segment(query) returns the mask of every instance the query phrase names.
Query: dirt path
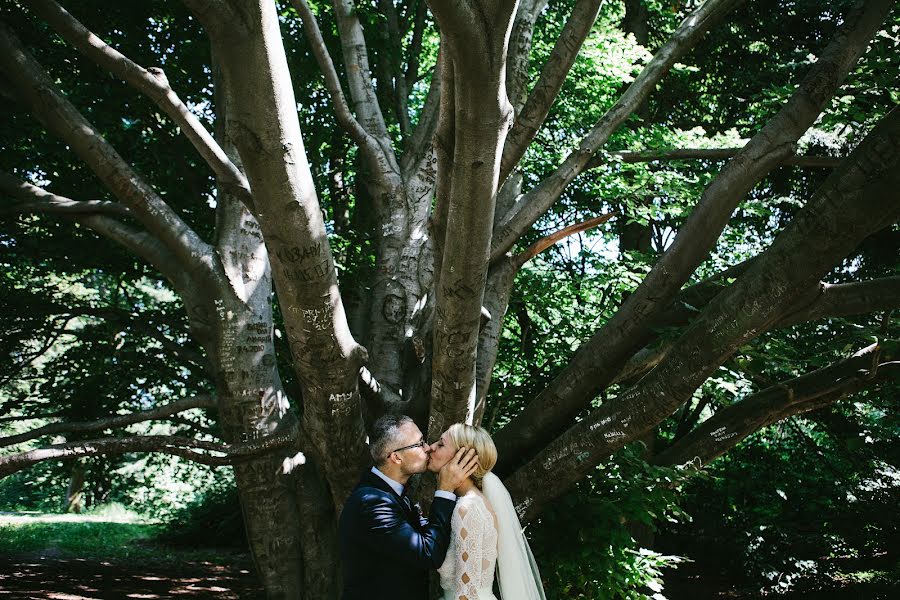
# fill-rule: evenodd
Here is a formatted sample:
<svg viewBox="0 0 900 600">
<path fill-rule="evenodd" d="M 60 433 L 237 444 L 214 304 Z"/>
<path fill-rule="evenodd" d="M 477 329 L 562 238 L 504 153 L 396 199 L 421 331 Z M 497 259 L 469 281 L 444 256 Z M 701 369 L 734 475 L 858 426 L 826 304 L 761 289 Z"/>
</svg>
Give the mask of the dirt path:
<svg viewBox="0 0 900 600">
<path fill-rule="evenodd" d="M 219 600 L 262 600 L 264 596 L 247 557 L 237 555 L 227 564 L 215 564 L 211 562 L 152 562 L 143 560 L 135 565 L 49 555 L 0 556 L 0 600 L 22 599 L 61 600 L 177 599 L 192 600 L 202 598 L 215 598 Z"/>
</svg>

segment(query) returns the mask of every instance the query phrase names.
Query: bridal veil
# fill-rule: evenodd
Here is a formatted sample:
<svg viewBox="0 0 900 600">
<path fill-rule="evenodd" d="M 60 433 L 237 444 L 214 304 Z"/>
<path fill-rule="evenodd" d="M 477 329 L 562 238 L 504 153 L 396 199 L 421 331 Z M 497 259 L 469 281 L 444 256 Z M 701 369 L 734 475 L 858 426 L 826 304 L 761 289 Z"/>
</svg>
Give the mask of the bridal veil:
<svg viewBox="0 0 900 600">
<path fill-rule="evenodd" d="M 511 498 L 506 488 L 497 476 L 488 471 L 483 480 L 483 494 L 493 508 L 498 521 L 498 557 L 497 561 L 500 595 L 503 600 L 546 600 L 542 585 L 538 568 L 523 532 Z"/>
</svg>

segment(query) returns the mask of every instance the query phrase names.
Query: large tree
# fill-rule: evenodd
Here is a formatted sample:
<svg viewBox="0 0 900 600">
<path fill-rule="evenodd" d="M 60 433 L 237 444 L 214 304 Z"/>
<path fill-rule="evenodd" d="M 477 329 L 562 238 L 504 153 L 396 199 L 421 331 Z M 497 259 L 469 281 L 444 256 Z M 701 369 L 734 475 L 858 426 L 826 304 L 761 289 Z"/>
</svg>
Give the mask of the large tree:
<svg viewBox="0 0 900 600">
<path fill-rule="evenodd" d="M 14 118 L 14 134 L 38 127 L 64 145 L 65 160 L 86 165 L 112 199 L 95 200 L 64 189 L 38 164 L 12 162 L 0 176 L 5 211 L 26 236 L 33 214 L 68 219 L 116 242 L 151 265 L 177 294 L 215 393 L 91 421 L 65 421 L 1 440 L 5 446 L 77 431 L 79 439 L 0 456 L 0 477 L 49 459 L 133 452 L 165 452 L 213 465 L 233 465 L 251 548 L 267 593 L 274 598 L 337 598 L 336 515 L 367 460 L 366 425 L 385 411 L 410 413 L 432 440 L 453 421 L 482 421 L 509 305 L 524 265 L 565 237 L 618 217 L 621 250 L 651 251 L 651 226 L 625 216 L 635 206 L 619 202 L 618 213 L 595 201 L 595 216 L 549 232 L 535 228 L 588 174 L 616 175 L 607 165 L 696 158 L 715 169 L 683 220 L 669 224 L 675 239 L 656 245 L 652 268 L 530 400 L 495 435 L 501 458 L 498 466 L 526 522 L 627 443 L 644 438 L 691 399 L 708 378 L 759 335 L 806 321 L 891 310 L 900 305 L 898 277 L 830 284 L 825 279 L 869 237 L 892 227 L 900 215 L 900 112 L 889 112 L 844 159 L 797 156 L 798 142 L 827 108 L 890 14 L 892 0 L 843 2 L 830 38 L 802 52 L 817 54 L 742 147 L 712 153 L 686 148 L 655 148 L 656 152 L 610 152 L 608 142 L 633 119 L 652 120 L 645 103 L 706 36 L 727 28 L 746 8 L 740 0 L 708 0 L 694 8 L 676 3 L 673 26 L 644 65 L 560 161 L 538 169 L 529 157 L 541 135 L 600 13 L 602 0 L 582 0 L 553 7 L 560 24 L 557 40 L 542 36 L 544 64 L 535 65 L 535 27 L 547 1 L 474 0 L 418 2 L 334 0 L 331 8 L 293 0 L 289 7 L 269 0 L 183 0 L 192 15 L 184 36 L 206 32 L 210 58 L 193 67 L 210 75 L 211 89 L 187 105 L 162 70 L 123 53 L 144 23 L 108 24 L 99 10 L 65 9 L 52 0 L 27 0 L 3 13 L 22 32 L 0 23 L 0 91 Z M 896 373 L 896 344 L 878 342 L 833 365 L 760 391 L 709 418 L 654 458 L 662 464 L 713 460 L 761 426 L 877 386 Z M 114 121 L 130 119 L 92 101 L 89 90 L 66 95 L 61 63 L 69 49 L 140 92 L 152 118 L 172 120 L 215 176 L 215 223 L 196 210 L 204 184 L 185 202 L 183 189 L 158 190 L 109 140 L 128 141 Z M 784 223 L 771 225 L 773 241 L 758 255 L 699 282 L 697 275 L 743 201 L 782 163 L 833 170 Z M 196 407 L 215 408 L 223 438 L 102 434 L 106 430 L 167 418 Z M 333 134 L 324 160 L 303 138 L 321 96 L 320 76 L 335 120 L 352 142 L 352 150 Z M 273 291 L 298 390 L 286 393 L 277 363 Z M 645 6 L 631 1 L 622 28 L 651 46 Z M 289 69 L 295 36 L 315 58 L 320 74 Z M 374 267 L 350 268 L 354 247 L 332 248 L 336 239 L 371 245 Z M 314 162 L 328 162 L 329 181 L 314 181 Z M 196 115 L 209 106 L 214 132 Z M 66 42 L 48 45 L 36 31 Z M 166 44 L 159 28 L 149 44 Z M 318 198 L 327 189 L 328 213 Z"/>
</svg>

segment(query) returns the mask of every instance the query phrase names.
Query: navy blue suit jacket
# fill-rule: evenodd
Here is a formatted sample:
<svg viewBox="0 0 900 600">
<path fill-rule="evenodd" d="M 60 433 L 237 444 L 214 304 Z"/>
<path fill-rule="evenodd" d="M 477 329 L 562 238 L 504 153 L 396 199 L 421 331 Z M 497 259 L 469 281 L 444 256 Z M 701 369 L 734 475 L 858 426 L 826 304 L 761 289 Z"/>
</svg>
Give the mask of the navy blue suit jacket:
<svg viewBox="0 0 900 600">
<path fill-rule="evenodd" d="M 450 524 L 455 502 L 446 498 L 434 497 L 429 519 L 421 519 L 415 508 L 409 510 L 401 499 L 386 482 L 373 473 L 367 472 L 345 503 L 339 522 L 339 536 L 343 578 L 342 600 L 427 600 L 429 572 L 440 567 L 444 560 L 450 540 Z"/>
</svg>

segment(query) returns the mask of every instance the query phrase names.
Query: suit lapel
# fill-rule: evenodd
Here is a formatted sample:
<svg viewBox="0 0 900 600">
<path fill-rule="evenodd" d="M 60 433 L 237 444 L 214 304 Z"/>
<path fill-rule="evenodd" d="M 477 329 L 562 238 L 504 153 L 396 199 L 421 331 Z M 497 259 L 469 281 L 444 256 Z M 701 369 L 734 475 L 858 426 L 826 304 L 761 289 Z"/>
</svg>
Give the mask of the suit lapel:
<svg viewBox="0 0 900 600">
<path fill-rule="evenodd" d="M 368 471 L 363 475 L 362 484 L 367 486 L 374 487 L 389 493 L 402 504 L 401 499 L 390 485 L 385 481 L 370 471 Z"/>
<path fill-rule="evenodd" d="M 408 517 L 414 515 L 415 511 L 413 510 L 411 500 L 407 499 L 406 501 L 396 493 L 394 489 L 385 481 L 373 473 L 369 470 L 363 475 L 361 484 L 379 489 L 389 493 L 397 502 Z M 413 520 L 418 524 L 418 517 Z"/>
</svg>

